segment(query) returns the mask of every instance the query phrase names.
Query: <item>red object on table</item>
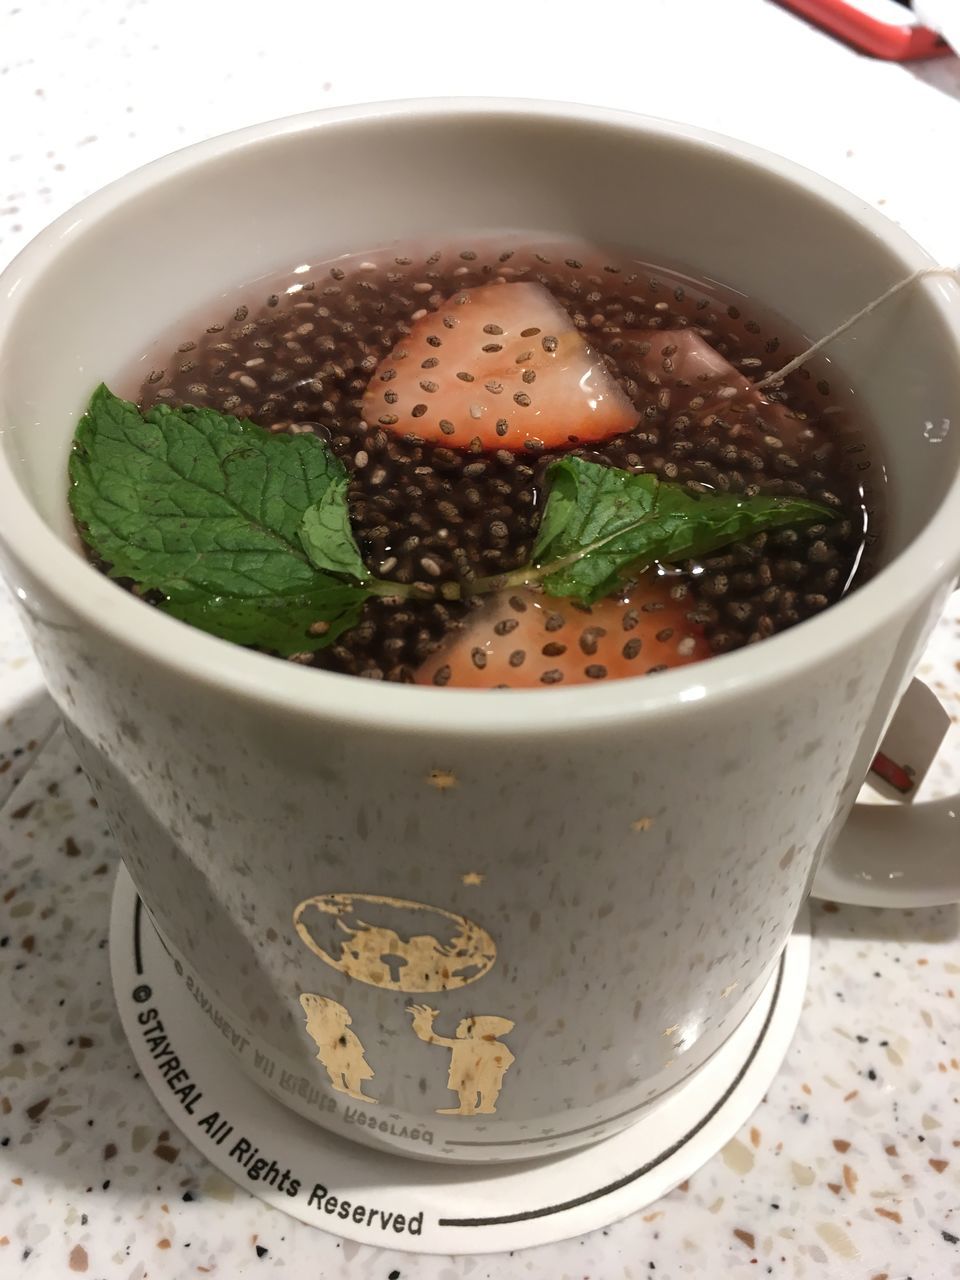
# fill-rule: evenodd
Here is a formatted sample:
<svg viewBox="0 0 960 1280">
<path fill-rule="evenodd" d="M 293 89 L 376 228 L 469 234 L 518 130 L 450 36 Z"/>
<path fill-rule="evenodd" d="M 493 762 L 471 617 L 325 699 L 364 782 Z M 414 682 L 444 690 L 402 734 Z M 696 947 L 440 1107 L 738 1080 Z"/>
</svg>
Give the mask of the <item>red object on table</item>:
<svg viewBox="0 0 960 1280">
<path fill-rule="evenodd" d="M 903 21 L 885 21 L 866 12 L 856 3 L 845 0 L 780 0 L 781 4 L 813 22 L 859 49 L 879 58 L 896 61 L 906 61 L 946 55 L 952 52 L 946 41 L 936 32 L 915 22 Z M 908 18 L 909 10 L 903 9 L 904 18 Z"/>
<path fill-rule="evenodd" d="M 881 752 L 877 753 L 871 765 L 871 771 L 881 777 L 891 786 L 904 795 L 908 793 L 914 788 L 914 781 L 910 774 L 902 767 Z"/>
</svg>

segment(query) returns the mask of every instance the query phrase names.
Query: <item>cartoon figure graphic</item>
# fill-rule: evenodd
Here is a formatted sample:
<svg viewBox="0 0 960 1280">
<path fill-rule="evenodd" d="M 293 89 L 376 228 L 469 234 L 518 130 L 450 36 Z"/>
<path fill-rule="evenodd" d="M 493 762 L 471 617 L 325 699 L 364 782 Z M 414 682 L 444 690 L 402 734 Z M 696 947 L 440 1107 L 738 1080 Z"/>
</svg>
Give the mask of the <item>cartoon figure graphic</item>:
<svg viewBox="0 0 960 1280">
<path fill-rule="evenodd" d="M 351 1016 L 346 1008 L 331 998 L 304 992 L 299 998 L 306 1018 L 306 1029 L 316 1045 L 318 1059 L 327 1070 L 333 1088 L 358 1100 L 369 1102 L 378 1101 L 363 1093 L 363 1082 L 372 1078 L 375 1073 L 366 1061 L 364 1047 L 355 1033 L 349 1029 L 352 1022 Z"/>
<path fill-rule="evenodd" d="M 505 1035 L 514 1029 L 515 1023 L 499 1016 L 484 1015 L 464 1017 L 457 1026 L 454 1039 L 434 1034 L 433 1024 L 439 1012 L 427 1005 L 410 1004 L 406 1010 L 413 1015 L 413 1031 L 423 1042 L 451 1049 L 451 1055 L 447 1087 L 458 1094 L 459 1107 L 437 1109 L 437 1115 L 467 1115 L 494 1114 L 505 1073 L 515 1060 L 514 1053 L 496 1037 Z"/>
</svg>

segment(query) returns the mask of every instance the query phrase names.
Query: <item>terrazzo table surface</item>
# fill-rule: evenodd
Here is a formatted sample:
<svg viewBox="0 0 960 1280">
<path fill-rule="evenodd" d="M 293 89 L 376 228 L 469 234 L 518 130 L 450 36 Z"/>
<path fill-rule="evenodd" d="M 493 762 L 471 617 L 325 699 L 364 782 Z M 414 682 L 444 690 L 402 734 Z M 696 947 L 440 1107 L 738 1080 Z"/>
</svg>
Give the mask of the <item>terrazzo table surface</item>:
<svg viewBox="0 0 960 1280">
<path fill-rule="evenodd" d="M 450 1280 L 519 1277 L 583 1280 L 769 1275 L 847 1280 L 943 1280 L 960 1275 L 960 919 L 957 908 L 884 912 L 813 904 L 813 957 L 807 1001 L 789 1057 L 751 1123 L 694 1178 L 641 1215 L 579 1241 L 511 1256 L 484 1258 L 415 1258 L 339 1242 L 261 1205 L 206 1164 L 169 1123 L 137 1074 L 114 1011 L 106 949 L 109 900 L 117 854 L 108 832 L 76 842 L 77 811 L 90 803 L 5 594 L 0 594 L 0 1114 L 0 1276 L 116 1280 L 290 1273 L 333 1280 Z M 907 69 L 864 60 L 763 0 L 648 0 L 625 21 L 603 4 L 490 8 L 479 4 L 327 7 L 274 0 L 268 5 L 107 0 L 86 5 L 24 0 L 0 15 L 0 265 L 74 200 L 134 166 L 190 141 L 257 120 L 324 105 L 419 94 L 476 93 L 575 98 L 701 122 L 776 149 L 833 177 L 887 211 L 946 262 L 960 260 L 959 71 L 955 59 Z M 920 670 L 951 711 L 953 727 L 923 794 L 951 794 L 960 777 L 960 597 L 955 595 Z"/>
</svg>

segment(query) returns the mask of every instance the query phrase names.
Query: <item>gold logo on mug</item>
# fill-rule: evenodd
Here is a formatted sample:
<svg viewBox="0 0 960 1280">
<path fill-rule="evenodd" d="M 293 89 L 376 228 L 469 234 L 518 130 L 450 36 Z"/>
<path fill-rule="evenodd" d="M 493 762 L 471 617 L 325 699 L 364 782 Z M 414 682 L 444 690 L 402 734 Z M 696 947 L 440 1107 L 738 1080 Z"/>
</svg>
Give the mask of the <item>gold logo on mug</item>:
<svg viewBox="0 0 960 1280">
<path fill-rule="evenodd" d="M 294 909 L 293 922 L 300 939 L 323 961 L 348 977 L 382 989 L 411 993 L 447 991 L 462 987 L 486 975 L 496 960 L 496 946 L 491 936 L 479 925 L 456 913 L 415 901 L 361 893 L 335 893 L 307 898 Z"/>
</svg>

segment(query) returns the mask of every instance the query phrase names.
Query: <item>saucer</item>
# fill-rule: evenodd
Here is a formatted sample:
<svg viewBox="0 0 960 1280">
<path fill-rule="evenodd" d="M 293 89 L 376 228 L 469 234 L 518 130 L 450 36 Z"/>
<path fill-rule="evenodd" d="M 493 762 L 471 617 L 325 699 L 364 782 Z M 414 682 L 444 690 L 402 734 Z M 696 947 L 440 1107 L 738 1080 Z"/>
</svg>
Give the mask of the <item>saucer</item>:
<svg viewBox="0 0 960 1280">
<path fill-rule="evenodd" d="M 785 1056 L 802 1010 L 809 960 L 809 936 L 803 915 L 759 999 L 735 1032 L 705 1064 L 647 1108 L 639 1120 L 616 1135 L 580 1150 L 515 1164 L 459 1165 L 415 1161 L 345 1141 L 288 1110 L 244 1073 L 187 987 L 188 973 L 171 957 L 122 864 L 114 890 L 110 927 L 111 969 L 123 1028 L 145 1081 L 176 1126 L 221 1172 L 275 1208 L 346 1240 L 418 1253 L 467 1254 L 517 1250 L 582 1235 L 640 1211 L 693 1174 L 732 1137 L 759 1104 Z"/>
</svg>

